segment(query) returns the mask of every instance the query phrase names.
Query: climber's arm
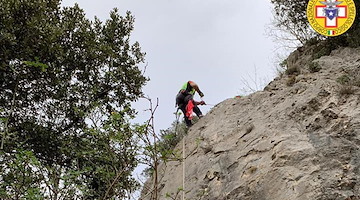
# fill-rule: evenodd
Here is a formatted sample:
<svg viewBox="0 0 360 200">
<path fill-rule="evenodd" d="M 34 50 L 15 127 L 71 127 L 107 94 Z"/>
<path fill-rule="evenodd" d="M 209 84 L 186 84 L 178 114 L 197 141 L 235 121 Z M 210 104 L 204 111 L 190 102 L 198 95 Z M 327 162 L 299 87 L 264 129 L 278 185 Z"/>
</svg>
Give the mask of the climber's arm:
<svg viewBox="0 0 360 200">
<path fill-rule="evenodd" d="M 190 86 L 193 87 L 200 96 L 201 97 L 205 96 L 204 95 L 199 88 L 199 87 L 195 82 L 191 81 L 189 81 Z"/>
</svg>

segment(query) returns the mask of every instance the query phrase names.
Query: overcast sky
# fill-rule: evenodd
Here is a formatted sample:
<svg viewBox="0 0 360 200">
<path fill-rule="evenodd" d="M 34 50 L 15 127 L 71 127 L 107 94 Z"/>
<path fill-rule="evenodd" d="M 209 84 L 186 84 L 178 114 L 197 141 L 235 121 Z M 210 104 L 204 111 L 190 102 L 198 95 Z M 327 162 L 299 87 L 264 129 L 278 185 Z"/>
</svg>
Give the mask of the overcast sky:
<svg viewBox="0 0 360 200">
<path fill-rule="evenodd" d="M 135 17 L 135 29 L 132 34 L 132 40 L 140 43 L 142 51 L 146 52 L 146 60 L 147 66 L 146 75 L 151 79 L 144 89 L 145 94 L 154 100 L 159 97 L 159 107 L 156 113 L 155 120 L 156 129 L 167 129 L 175 118 L 175 97 L 180 88 L 186 81 L 191 80 L 197 83 L 205 95 L 204 100 L 209 104 L 216 104 L 228 98 L 232 98 L 242 93 L 244 77 L 250 84 L 255 77 L 255 67 L 259 84 L 265 79 L 269 81 L 275 76 L 275 52 L 276 46 L 265 33 L 271 22 L 271 5 L 268 0 L 253 0 L 249 1 L 235 0 L 103 0 L 99 1 L 79 0 L 63 0 L 62 6 L 72 6 L 76 3 L 85 10 L 88 18 L 93 19 L 95 15 L 103 21 L 109 18 L 109 12 L 116 6 L 119 10 L 121 15 L 125 15 L 128 9 Z M 148 106 L 148 102 L 141 100 L 133 106 L 139 110 L 138 121 L 145 121 L 149 115 L 144 111 Z M 204 113 L 208 112 L 211 106 L 202 106 L 201 109 Z M 200 99 L 197 94 L 194 99 Z"/>
</svg>

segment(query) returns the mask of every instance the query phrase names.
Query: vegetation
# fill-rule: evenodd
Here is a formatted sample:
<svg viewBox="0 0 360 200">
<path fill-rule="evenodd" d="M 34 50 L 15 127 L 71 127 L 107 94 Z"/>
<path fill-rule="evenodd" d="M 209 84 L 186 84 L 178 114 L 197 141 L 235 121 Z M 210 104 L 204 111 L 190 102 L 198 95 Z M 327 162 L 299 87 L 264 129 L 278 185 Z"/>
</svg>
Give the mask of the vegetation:
<svg viewBox="0 0 360 200">
<path fill-rule="evenodd" d="M 309 67 L 308 67 L 310 72 L 315 73 L 315 72 L 319 72 L 321 69 L 321 65 L 320 67 L 319 63 L 315 62 L 311 62 L 309 65 Z"/>
<path fill-rule="evenodd" d="M 274 26 L 278 29 L 288 33 L 304 45 L 307 41 L 316 36 L 316 35 L 309 26 L 306 15 L 306 9 L 308 0 L 290 0 L 286 1 L 282 0 L 271 0 L 271 2 L 274 6 L 274 14 L 275 22 Z"/>
<path fill-rule="evenodd" d="M 116 9 L 111 11 L 109 19 L 102 23 L 98 18 L 92 21 L 85 18 L 85 13 L 76 4 L 74 7 L 60 8 L 60 0 L 0 0 L 0 124 L 1 140 L 0 163 L 0 199 L 97 199 L 124 198 L 138 186 L 130 175 L 137 164 L 135 134 L 137 130 L 130 125 L 129 120 L 135 116 L 135 112 L 131 107 L 130 103 L 138 99 L 142 94 L 141 90 L 147 80 L 137 66 L 145 59 L 138 43 L 130 44 L 130 34 L 133 29 L 134 18 L 129 12 L 122 18 Z"/>
<path fill-rule="evenodd" d="M 340 76 L 335 80 L 340 84 L 339 89 L 338 91 L 341 96 L 346 95 L 344 96 L 350 95 L 355 93 L 355 90 L 354 86 L 359 87 L 359 78 L 358 74 L 359 72 L 356 68 L 356 70 L 350 73 L 347 73 Z"/>
<path fill-rule="evenodd" d="M 150 103 L 148 111 L 150 112 L 150 117 L 148 121 L 143 125 L 136 125 L 137 129 L 142 129 L 139 133 L 139 138 L 142 144 L 138 147 L 140 147 L 139 161 L 140 162 L 148 167 L 143 171 L 143 175 L 152 180 L 150 184 L 144 184 L 143 188 L 143 192 L 145 192 L 145 196 L 149 196 L 150 198 L 155 200 L 158 199 L 159 185 L 159 165 L 161 162 L 165 163 L 169 160 L 183 162 L 183 157 L 179 154 L 180 152 L 174 148 L 187 133 L 188 129 L 184 122 L 179 123 L 178 119 L 174 121 L 171 127 L 165 130 L 160 130 L 160 135 L 157 134 L 154 128 L 154 115 L 158 107 L 158 98 L 155 106 L 150 98 L 146 98 Z M 176 199 L 176 197 L 181 190 L 180 189 L 174 197 L 169 194 L 168 193 L 167 198 L 172 198 Z M 177 117 L 179 117 L 178 113 L 175 113 Z M 195 119 L 196 122 L 198 119 Z"/>
<path fill-rule="evenodd" d="M 282 0 L 271 0 L 271 2 L 274 6 L 274 14 L 275 22 L 274 26 L 281 30 L 286 32 L 295 38 L 304 45 L 309 43 L 314 44 L 315 41 L 327 40 L 323 53 L 336 48 L 339 46 L 343 46 L 356 47 L 360 46 L 360 15 L 356 15 L 355 21 L 352 27 L 344 34 L 340 36 L 334 37 L 325 37 L 320 35 L 312 30 L 307 19 L 306 15 L 306 11 L 308 0 L 290 0 L 286 1 Z M 354 0 L 356 7 L 357 11 L 355 12 L 360 13 L 360 0 Z"/>
<path fill-rule="evenodd" d="M 144 139 L 143 140 L 146 145 L 144 150 L 143 155 L 148 155 L 144 163 L 149 167 L 144 170 L 144 175 L 148 177 L 152 176 L 155 170 L 152 164 L 152 160 L 148 157 L 152 158 L 155 156 L 149 156 L 155 154 L 159 160 L 159 161 L 166 162 L 170 160 L 176 160 L 181 161 L 182 158 L 178 151 L 175 147 L 182 139 L 187 133 L 188 128 L 184 122 L 180 122 L 176 120 L 171 125 L 168 129 L 160 130 L 159 138 L 156 143 L 156 152 L 154 152 L 154 144 L 150 140 Z M 192 120 L 198 120 L 196 118 Z"/>
<path fill-rule="evenodd" d="M 187 133 L 188 129 L 185 123 L 184 122 L 180 122 L 174 121 L 171 127 L 165 130 L 161 130 L 160 134 L 159 149 L 161 154 L 161 158 L 165 161 L 172 159 L 177 159 L 181 156 L 179 156 L 174 148 L 182 139 Z"/>
<path fill-rule="evenodd" d="M 343 75 L 342 75 L 339 77 L 338 77 L 336 81 L 340 84 L 343 85 L 349 85 L 351 80 L 349 76 L 345 74 Z"/>
</svg>

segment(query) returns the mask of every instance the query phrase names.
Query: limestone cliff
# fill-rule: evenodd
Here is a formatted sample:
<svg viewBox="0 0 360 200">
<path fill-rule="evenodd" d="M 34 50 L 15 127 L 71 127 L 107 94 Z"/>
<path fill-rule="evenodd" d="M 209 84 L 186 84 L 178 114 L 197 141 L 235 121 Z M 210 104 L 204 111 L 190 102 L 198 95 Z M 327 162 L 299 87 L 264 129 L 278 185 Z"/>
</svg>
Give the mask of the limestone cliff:
<svg viewBox="0 0 360 200">
<path fill-rule="evenodd" d="M 360 199 L 360 87 L 360 49 L 341 48 L 332 52 L 330 56 L 324 56 L 311 62 L 303 62 L 308 56 L 302 52 L 296 52 L 296 58 L 287 64 L 297 65 L 299 71 L 294 75 L 284 75 L 271 82 L 263 91 L 257 92 L 246 97 L 229 99 L 215 106 L 211 111 L 192 127 L 184 139 L 186 159 L 184 163 L 177 161 L 171 161 L 161 164 L 160 168 L 159 199 L 182 199 L 183 177 L 185 185 L 184 190 L 186 200 L 223 200 L 227 199 L 242 200 L 301 200 L 314 199 L 349 200 Z M 145 188 L 141 199 L 146 200 L 150 199 L 151 190 Z M 308 66 L 315 66 L 319 70 L 309 71 Z M 175 148 L 182 152 L 182 142 Z M 183 164 L 185 164 L 185 173 L 183 173 Z"/>
</svg>

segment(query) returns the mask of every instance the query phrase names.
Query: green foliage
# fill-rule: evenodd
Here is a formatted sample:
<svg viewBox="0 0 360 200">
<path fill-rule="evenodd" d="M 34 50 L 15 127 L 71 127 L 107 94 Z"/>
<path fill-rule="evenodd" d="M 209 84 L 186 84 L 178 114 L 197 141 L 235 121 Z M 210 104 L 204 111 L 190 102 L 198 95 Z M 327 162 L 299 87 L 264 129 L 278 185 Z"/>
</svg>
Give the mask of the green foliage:
<svg viewBox="0 0 360 200">
<path fill-rule="evenodd" d="M 342 97 L 344 95 L 347 96 L 355 93 L 355 89 L 353 86 L 359 87 L 359 77 L 357 74 L 359 73 L 357 69 L 351 73 L 344 74 L 337 78 L 336 81 L 340 84 L 338 92 Z"/>
<path fill-rule="evenodd" d="M 0 158 L 4 159 L 0 166 L 1 175 L 2 181 L 0 185 L 0 199 L 44 199 L 44 194 L 40 190 L 41 185 L 43 182 L 43 175 L 40 171 L 41 165 L 40 163 L 31 151 L 28 151 L 20 149 L 11 153 L 2 153 Z"/>
<path fill-rule="evenodd" d="M 175 147 L 187 133 L 188 129 L 185 123 L 183 122 L 176 122 L 176 121 L 172 123 L 172 126 L 165 130 L 161 130 L 160 133 L 160 140 L 158 144 L 160 155 L 161 153 L 161 158 L 165 161 L 168 159 L 172 158 L 179 159 L 180 155 L 179 156 L 175 149 L 174 150 Z"/>
<path fill-rule="evenodd" d="M 311 62 L 308 67 L 310 72 L 315 73 L 315 72 L 319 72 L 321 70 L 321 66 L 316 62 Z"/>
<path fill-rule="evenodd" d="M 306 45 L 309 46 L 317 45 L 321 40 L 317 39 L 319 38 L 314 37 L 312 38 L 310 38 L 310 39 L 306 41 Z"/>
<path fill-rule="evenodd" d="M 289 33 L 295 37 L 298 41 L 304 44 L 316 35 L 309 26 L 306 15 L 306 9 L 308 0 L 286 0 L 288 1 L 280 0 L 271 0 L 271 2 L 274 6 L 274 10 L 275 26 Z"/>
<path fill-rule="evenodd" d="M 176 121 L 174 121 L 168 129 L 164 130 L 160 130 L 160 139 L 158 145 L 163 160 L 168 158 L 172 156 L 177 156 L 176 151 L 174 151 L 175 146 L 180 142 L 187 133 L 188 132 L 188 128 L 186 125 L 184 121 L 180 122 Z M 192 120 L 193 123 L 197 123 L 199 119 L 198 117 L 194 117 Z"/>
<path fill-rule="evenodd" d="M 360 45 L 360 0 L 354 0 L 356 7 L 356 13 L 358 13 L 356 16 L 355 21 L 351 28 L 344 34 L 340 36 L 334 37 L 325 37 L 320 35 L 312 30 L 307 19 L 306 12 L 307 5 L 309 1 L 307 0 L 271 0 L 271 2 L 274 6 L 275 16 L 275 26 L 289 33 L 295 37 L 299 41 L 303 44 L 312 44 L 318 40 L 326 40 L 330 45 L 323 49 L 319 54 L 314 57 L 318 58 L 322 55 L 328 55 L 329 50 L 342 46 L 359 47 Z M 312 42 L 308 43 L 309 39 Z"/>
<path fill-rule="evenodd" d="M 185 190 L 181 187 L 179 187 L 174 195 L 174 193 L 166 193 L 165 196 L 166 199 L 170 199 L 175 200 L 179 198 L 177 198 L 180 193 L 181 192 Z"/>
<path fill-rule="evenodd" d="M 323 57 L 321 56 L 326 56 L 330 55 L 331 51 L 336 48 L 330 48 L 326 46 L 323 47 L 318 49 L 319 50 L 314 50 L 314 55 L 313 53 L 312 58 L 313 60 Z"/>
<path fill-rule="evenodd" d="M 358 27 L 354 28 L 352 28 L 350 33 L 346 39 L 347 40 L 346 43 L 350 45 L 348 46 L 351 47 L 355 48 L 360 46 L 360 28 Z M 357 11 L 357 16 L 359 16 L 360 14 L 360 10 Z M 360 3 L 358 3 L 357 7 L 359 7 L 360 5 L 359 5 Z M 359 27 L 359 23 L 357 23 L 358 25 Z"/>
<path fill-rule="evenodd" d="M 337 82 L 342 85 L 348 85 L 350 82 L 350 77 L 347 75 L 345 74 L 341 76 L 336 79 Z"/>
<path fill-rule="evenodd" d="M 148 157 L 152 157 L 150 155 L 155 153 L 158 158 L 164 162 L 166 162 L 170 160 L 180 160 L 182 159 L 180 154 L 178 150 L 175 149 L 175 147 L 187 133 L 188 129 L 185 123 L 183 122 L 174 121 L 171 126 L 171 127 L 165 130 L 160 130 L 160 135 L 159 139 L 156 144 L 156 152 L 153 151 L 155 151 L 154 144 L 148 145 L 146 147 L 144 152 L 143 153 L 144 155 L 148 155 Z M 148 177 L 152 176 L 154 172 L 154 169 L 152 165 L 147 163 L 149 167 L 144 170 L 143 174 Z"/>
<path fill-rule="evenodd" d="M 344 39 L 345 40 L 347 45 L 351 47 L 359 47 L 360 45 L 360 0 L 354 0 L 355 5 L 356 7 L 356 11 L 357 15 L 356 15 L 354 23 L 347 33 L 343 35 Z"/>
<path fill-rule="evenodd" d="M 286 67 L 287 69 L 287 59 L 285 59 L 279 64 L 280 66 L 280 67 L 285 69 Z"/>
<path fill-rule="evenodd" d="M 44 64 L 40 62 L 39 63 L 39 58 L 37 57 L 35 57 L 35 61 L 34 62 L 32 61 L 24 61 L 23 63 L 28 66 L 36 67 L 41 69 L 42 72 L 45 72 L 48 67 L 48 65 Z"/>
<path fill-rule="evenodd" d="M 86 18 L 84 11 L 77 6 L 60 8 L 60 0 L 0 0 L 0 129 L 3 152 L 0 156 L 0 181 L 0 198 L 5 199 L 106 199 L 115 197 L 124 198 L 129 191 L 133 191 L 138 186 L 130 175 L 137 163 L 135 158 L 137 142 L 133 137 L 138 130 L 130 126 L 129 120 L 135 116 L 135 112 L 130 105 L 142 95 L 142 88 L 148 79 L 142 75 L 138 65 L 144 61 L 145 53 L 142 52 L 138 43 L 130 44 L 130 35 L 133 28 L 134 18 L 129 12 L 121 17 L 116 9 L 110 12 L 110 18 L 103 22 L 96 18 L 92 21 Z"/>
<path fill-rule="evenodd" d="M 342 46 L 346 43 L 340 39 L 336 39 L 330 38 L 325 41 L 320 42 L 316 44 L 313 50 L 312 59 L 313 60 L 317 59 L 323 56 L 327 56 L 330 55 L 331 51 L 338 48 L 338 47 Z"/>
</svg>

